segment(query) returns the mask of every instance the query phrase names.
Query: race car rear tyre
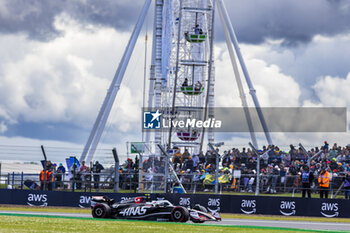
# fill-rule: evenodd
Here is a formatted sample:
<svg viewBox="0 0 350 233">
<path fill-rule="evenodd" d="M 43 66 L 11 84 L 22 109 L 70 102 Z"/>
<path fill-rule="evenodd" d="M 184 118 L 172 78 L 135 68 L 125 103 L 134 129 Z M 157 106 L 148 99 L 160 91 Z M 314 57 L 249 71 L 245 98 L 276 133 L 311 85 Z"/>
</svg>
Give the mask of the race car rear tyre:
<svg viewBox="0 0 350 233">
<path fill-rule="evenodd" d="M 109 218 L 111 214 L 111 209 L 107 204 L 103 203 L 99 203 L 95 205 L 92 210 L 92 216 L 95 218 Z"/>
<path fill-rule="evenodd" d="M 174 222 L 187 222 L 189 218 L 189 212 L 187 208 L 181 206 L 177 206 L 173 208 L 171 214 L 171 220 Z"/>
<path fill-rule="evenodd" d="M 194 206 L 193 209 L 206 213 L 208 213 L 208 210 L 203 206 L 198 204 Z"/>
</svg>

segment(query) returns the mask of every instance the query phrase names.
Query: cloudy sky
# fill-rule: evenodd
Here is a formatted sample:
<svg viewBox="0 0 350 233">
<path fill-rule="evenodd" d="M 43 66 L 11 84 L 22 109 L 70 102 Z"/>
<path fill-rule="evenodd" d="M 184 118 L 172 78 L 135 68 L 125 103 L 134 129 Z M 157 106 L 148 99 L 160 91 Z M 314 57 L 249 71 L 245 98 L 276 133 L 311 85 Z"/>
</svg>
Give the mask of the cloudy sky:
<svg viewBox="0 0 350 233">
<path fill-rule="evenodd" d="M 25 146 L 22 153 L 34 158 L 41 151 L 31 152 L 28 146 L 37 147 L 43 144 L 52 149 L 57 147 L 69 149 L 78 156 L 88 136 L 133 28 L 144 2 L 143 0 L 128 1 L 124 0 L 63 0 L 59 1 L 43 0 L 0 0 L 0 116 L 0 160 L 15 158 L 15 151 L 21 146 Z M 225 0 L 227 8 L 240 43 L 242 52 L 262 106 L 329 106 L 346 107 L 350 106 L 350 1 L 346 0 L 255 0 Z M 149 14 L 137 43 L 123 82 L 104 134 L 101 141 L 107 151 L 112 144 L 125 153 L 125 141 L 141 141 L 139 112 L 142 101 L 144 38 L 146 32 L 151 33 L 153 14 Z M 220 22 L 218 17 L 216 27 L 216 41 L 215 45 L 217 106 L 241 106 Z M 301 142 L 308 146 L 319 146 L 325 139 L 331 143 L 338 142 L 343 145 L 349 143 L 349 133 L 301 134 L 289 134 L 275 133 L 271 135 L 275 143 L 284 146 Z M 225 140 L 228 146 L 244 146 L 249 141 L 248 134 L 224 134 L 218 136 L 218 140 Z M 259 145 L 265 144 L 263 134 L 258 134 Z"/>
</svg>

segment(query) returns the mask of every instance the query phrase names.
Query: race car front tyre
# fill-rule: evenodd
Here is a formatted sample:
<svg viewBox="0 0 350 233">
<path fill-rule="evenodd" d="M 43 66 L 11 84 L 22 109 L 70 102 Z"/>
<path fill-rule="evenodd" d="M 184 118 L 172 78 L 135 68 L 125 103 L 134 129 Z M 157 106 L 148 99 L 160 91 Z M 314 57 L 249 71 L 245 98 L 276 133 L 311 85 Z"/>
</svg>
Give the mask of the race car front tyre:
<svg viewBox="0 0 350 233">
<path fill-rule="evenodd" d="M 189 218 L 189 210 L 188 212 L 187 208 L 181 206 L 177 206 L 173 208 L 171 214 L 171 220 L 174 222 L 187 222 Z"/>
<path fill-rule="evenodd" d="M 109 218 L 111 214 L 111 209 L 107 204 L 103 203 L 99 203 L 95 205 L 92 210 L 92 216 L 95 218 Z"/>
</svg>

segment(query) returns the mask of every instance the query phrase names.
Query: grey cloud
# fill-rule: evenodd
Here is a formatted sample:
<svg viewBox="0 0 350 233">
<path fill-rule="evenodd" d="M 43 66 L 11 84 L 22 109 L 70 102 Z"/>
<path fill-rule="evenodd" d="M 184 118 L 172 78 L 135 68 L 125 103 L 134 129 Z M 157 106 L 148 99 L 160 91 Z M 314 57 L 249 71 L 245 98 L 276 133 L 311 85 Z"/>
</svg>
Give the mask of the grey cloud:
<svg viewBox="0 0 350 233">
<path fill-rule="evenodd" d="M 284 45 L 291 46 L 298 44 L 300 42 L 308 42 L 315 34 L 333 35 L 349 31 L 350 27 L 350 3 L 346 0 L 266 0 L 262 1 L 242 0 L 226 1 L 227 8 L 238 35 L 238 39 L 242 42 L 255 44 L 263 42 L 267 38 L 280 39 L 284 39 Z M 63 0 L 59 1 L 43 0 L 33 0 L 29 1 L 19 0 L 4 0 L 0 5 L 0 32 L 5 33 L 10 33 L 25 32 L 31 38 L 41 40 L 46 40 L 59 35 L 53 26 L 54 17 L 62 12 L 66 13 L 80 22 L 111 26 L 119 30 L 128 30 L 133 26 L 136 21 L 144 1 L 140 0 L 133 1 L 121 0 L 103 0 L 99 1 L 89 0 Z M 223 40 L 224 38 L 222 30 L 219 26 L 217 29 L 217 40 Z"/>
<path fill-rule="evenodd" d="M 279 39 L 284 39 L 284 45 L 291 46 L 295 45 L 301 42 L 307 42 L 311 40 L 313 36 L 317 34 L 328 35 L 333 35 L 349 31 L 350 27 L 350 5 L 349 1 L 343 0 L 310 0 L 306 1 L 300 0 L 266 0 L 262 1 L 242 0 L 238 0 L 230 1 L 226 0 L 225 3 L 236 31 L 238 38 L 241 42 L 251 43 L 255 44 L 263 42 L 266 38 Z M 223 38 L 222 28 L 218 32 L 218 37 Z"/>
<path fill-rule="evenodd" d="M 64 13 L 81 22 L 88 24 L 107 25 L 115 28 L 119 30 L 127 30 L 135 23 L 143 3 L 143 1 L 133 1 L 131 5 L 130 1 L 122 0 L 115 1 L 111 0 L 103 0 L 99 1 L 89 0 L 63 0 L 59 1 L 43 0 L 33 0 L 29 1 L 21 0 L 5 0 L 0 3 L 0 33 L 26 33 L 31 39 L 40 40 L 49 40 L 59 35 L 59 33 L 54 27 L 54 20 L 57 15 Z"/>
</svg>

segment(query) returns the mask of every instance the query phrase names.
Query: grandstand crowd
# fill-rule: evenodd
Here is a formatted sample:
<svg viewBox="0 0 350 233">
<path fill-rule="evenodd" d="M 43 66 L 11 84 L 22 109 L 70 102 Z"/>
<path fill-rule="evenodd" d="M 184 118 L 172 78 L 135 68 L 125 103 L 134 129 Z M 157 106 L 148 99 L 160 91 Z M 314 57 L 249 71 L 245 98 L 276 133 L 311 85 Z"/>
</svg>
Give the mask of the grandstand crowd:
<svg viewBox="0 0 350 233">
<path fill-rule="evenodd" d="M 345 197 L 349 199 L 350 185 L 350 143 L 346 146 L 340 146 L 334 143 L 331 147 L 326 140 L 322 146 L 313 148 L 307 151 L 292 145 L 285 152 L 275 145 L 265 146 L 259 151 L 253 151 L 249 148 L 234 148 L 221 152 L 217 149 L 204 152 L 190 154 L 188 150 L 175 147 L 169 151 L 173 169 L 177 177 L 171 172 L 169 178 L 165 183 L 164 177 L 166 164 L 165 157 L 153 156 L 147 156 L 143 159 L 142 168 L 142 181 L 144 190 L 164 190 L 164 185 L 167 184 L 167 189 L 171 192 L 181 184 L 188 192 L 213 191 L 216 180 L 216 172 L 218 172 L 218 183 L 221 191 L 255 192 L 257 185 L 257 158 L 260 158 L 259 192 L 266 193 L 289 192 L 302 192 L 302 196 L 311 196 L 309 192 L 320 193 L 320 197 L 328 197 L 329 190 L 336 191 L 344 191 Z M 40 174 L 40 184 L 38 188 L 47 190 L 72 188 L 81 189 L 87 189 L 114 188 L 114 168 L 105 169 L 102 165 L 97 162 L 90 164 L 91 168 L 83 162 L 78 169 L 74 165 L 70 171 L 66 170 L 62 164 L 56 165 L 48 161 L 45 168 Z M 119 166 L 119 188 L 136 192 L 139 184 L 139 159 L 137 155 L 134 160 L 129 158 Z M 24 181 L 25 185 L 31 188 L 36 188 L 34 181 L 30 182 Z"/>
<path fill-rule="evenodd" d="M 339 188 L 342 184 L 346 192 L 350 187 L 350 144 L 343 147 L 334 143 L 331 147 L 326 140 L 321 147 L 316 147 L 311 149 L 305 153 L 302 149 L 291 145 L 289 151 L 283 151 L 276 145 L 265 146 L 258 152 L 260 160 L 261 191 L 271 193 L 291 191 L 285 189 L 288 187 L 314 190 L 321 193 L 324 188 L 327 191 L 325 196 L 328 197 L 328 188 Z M 185 148 L 182 152 L 180 148 L 173 148 L 172 161 L 175 170 L 181 182 L 186 189 L 192 189 L 194 184 L 197 191 L 204 191 L 212 189 L 215 182 L 215 169 L 219 165 L 219 176 L 218 180 L 223 189 L 244 192 L 254 192 L 256 182 L 257 156 L 250 148 L 242 148 L 242 150 L 235 148 L 220 153 L 218 149 L 191 155 Z M 161 158 L 151 157 L 143 162 L 143 168 L 145 181 L 157 185 L 161 186 L 163 182 L 164 176 L 157 176 L 157 174 L 164 174 L 165 162 Z M 132 170 L 137 170 L 138 166 L 134 166 L 133 160 L 128 159 L 123 166 L 123 173 L 130 175 Z M 216 164 L 216 155 L 219 154 L 219 164 Z M 324 175 L 329 181 L 324 182 Z M 174 179 L 170 182 L 176 182 Z"/>
</svg>

